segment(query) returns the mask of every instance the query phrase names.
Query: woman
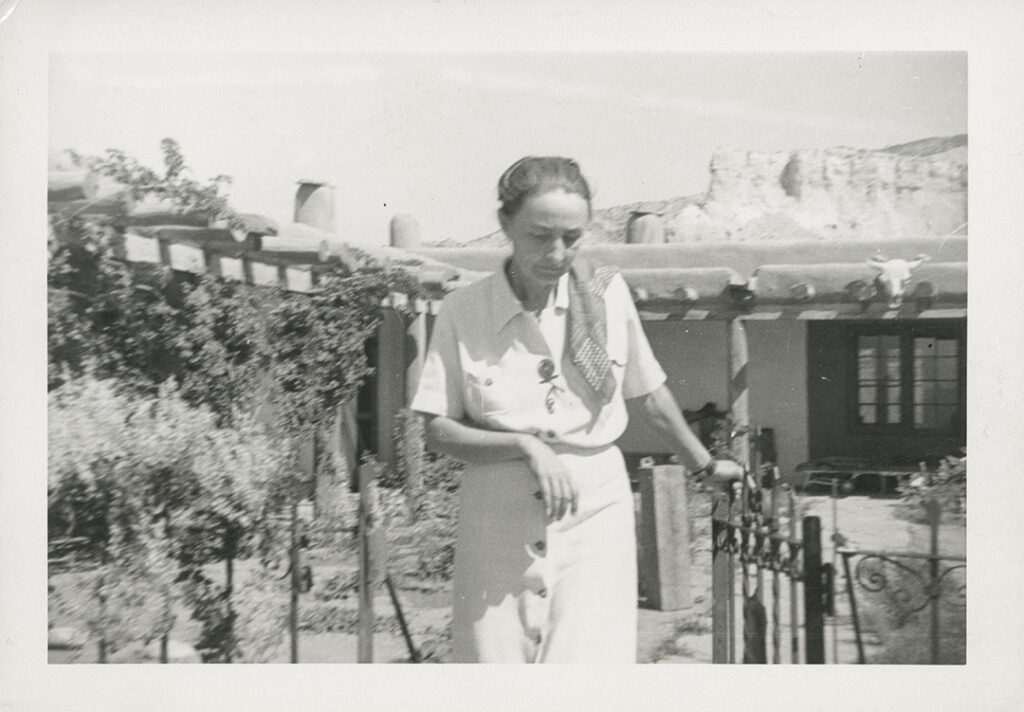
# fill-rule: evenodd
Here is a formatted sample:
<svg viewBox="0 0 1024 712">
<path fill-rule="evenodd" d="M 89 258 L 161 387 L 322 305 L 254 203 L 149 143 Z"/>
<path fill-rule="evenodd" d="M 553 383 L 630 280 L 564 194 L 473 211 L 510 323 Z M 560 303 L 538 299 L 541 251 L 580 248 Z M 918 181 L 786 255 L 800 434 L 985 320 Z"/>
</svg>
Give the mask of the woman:
<svg viewBox="0 0 1024 712">
<path fill-rule="evenodd" d="M 685 422 L 646 339 L 626 284 L 614 268 L 573 263 L 591 215 L 590 190 L 576 163 L 570 159 L 527 157 L 513 164 L 499 179 L 499 223 L 514 249 L 503 270 L 447 296 L 437 320 L 412 408 L 426 416 L 427 446 L 468 463 L 460 487 L 460 514 L 454 574 L 453 657 L 456 662 L 635 662 L 637 577 L 633 501 L 621 453 L 613 444 L 627 426 L 626 399 L 636 399 L 688 469 L 725 482 L 743 475 L 736 462 L 713 460 Z"/>
</svg>

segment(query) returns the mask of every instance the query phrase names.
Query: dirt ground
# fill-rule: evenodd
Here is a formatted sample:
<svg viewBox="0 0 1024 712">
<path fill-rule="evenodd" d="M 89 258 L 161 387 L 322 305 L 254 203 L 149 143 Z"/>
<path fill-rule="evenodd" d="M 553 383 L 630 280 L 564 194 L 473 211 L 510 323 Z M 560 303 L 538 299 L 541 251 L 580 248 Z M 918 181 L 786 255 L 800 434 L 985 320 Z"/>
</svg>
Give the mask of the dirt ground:
<svg viewBox="0 0 1024 712">
<path fill-rule="evenodd" d="M 693 607 L 675 611 L 658 611 L 640 605 L 637 660 L 642 663 L 682 664 L 711 663 L 711 588 L 710 501 L 704 496 L 691 497 L 693 516 L 693 547 L 691 564 Z M 834 501 L 825 494 L 799 498 L 804 514 L 821 518 L 824 562 L 833 561 L 832 534 L 836 526 L 849 547 L 876 550 L 924 551 L 928 545 L 927 529 L 893 516 L 898 500 L 891 497 L 852 495 Z M 414 645 L 426 662 L 445 662 L 449 659 L 450 589 L 447 583 L 406 581 L 400 583 L 398 597 Z M 409 663 L 410 649 L 400 632 L 396 610 L 385 589 L 375 596 L 374 609 L 379 621 L 373 642 L 373 662 Z M 305 663 L 345 663 L 357 661 L 357 637 L 353 631 L 299 633 L 299 661 Z M 857 655 L 848 602 L 842 592 L 837 598 L 837 616 L 826 619 L 826 662 L 854 663 Z M 967 547 L 964 524 L 950 523 L 941 527 L 940 548 L 944 554 L 964 555 Z M 55 663 L 96 661 L 96 644 L 90 642 L 78 650 L 50 650 L 49 661 Z M 139 645 L 120 651 L 111 662 L 155 662 L 152 651 Z M 350 561 L 339 568 L 338 561 L 321 560 L 313 566 L 315 578 L 343 573 Z M 182 615 L 173 635 L 179 640 L 188 640 L 196 634 L 195 624 Z M 789 635 L 787 586 L 783 586 L 780 602 L 781 630 L 784 637 Z M 358 601 L 354 592 L 335 604 L 355 616 Z M 289 662 L 289 647 L 282 637 L 283 644 L 269 662 Z M 867 633 L 864 640 L 869 658 L 881 643 L 877 636 Z M 788 639 L 783 642 L 782 662 L 788 662 Z M 75 624 L 58 617 L 51 621 L 52 626 Z M 844 582 L 840 576 L 836 587 L 841 593 Z M 300 606 L 313 605 L 305 596 Z"/>
</svg>

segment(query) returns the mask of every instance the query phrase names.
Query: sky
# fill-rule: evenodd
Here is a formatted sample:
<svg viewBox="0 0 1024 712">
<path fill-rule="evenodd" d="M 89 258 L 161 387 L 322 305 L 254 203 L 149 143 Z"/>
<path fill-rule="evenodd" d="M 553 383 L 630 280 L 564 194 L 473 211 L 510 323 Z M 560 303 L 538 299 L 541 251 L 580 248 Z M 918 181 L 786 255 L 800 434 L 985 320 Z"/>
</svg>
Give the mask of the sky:
<svg viewBox="0 0 1024 712">
<path fill-rule="evenodd" d="M 922 138 L 967 133 L 967 55 L 963 52 L 613 52 L 575 51 L 434 52 L 245 52 L 137 53 L 57 52 L 50 56 L 49 143 L 52 152 L 70 148 L 88 155 L 119 147 L 153 167 L 160 166 L 159 142 L 166 137 L 177 139 L 198 180 L 224 173 L 233 177 L 230 198 L 236 209 L 291 221 L 297 180 L 325 181 L 336 187 L 337 233 L 354 244 L 386 244 L 389 220 L 398 212 L 416 216 L 425 241 L 467 241 L 497 230 L 495 184 L 505 167 L 523 155 L 554 154 L 575 157 L 592 185 L 595 208 L 699 193 L 707 189 L 709 160 L 722 145 L 756 152 L 844 146 L 875 148 Z"/>
</svg>

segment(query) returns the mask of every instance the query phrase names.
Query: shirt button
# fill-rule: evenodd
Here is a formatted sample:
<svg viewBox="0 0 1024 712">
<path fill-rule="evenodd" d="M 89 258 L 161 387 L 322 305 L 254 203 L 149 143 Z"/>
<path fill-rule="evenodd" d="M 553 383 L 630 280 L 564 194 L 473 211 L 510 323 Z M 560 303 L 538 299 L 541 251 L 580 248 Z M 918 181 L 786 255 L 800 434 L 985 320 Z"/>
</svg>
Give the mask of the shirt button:
<svg viewBox="0 0 1024 712">
<path fill-rule="evenodd" d="M 547 439 L 551 440 L 555 439 L 556 435 L 555 431 L 551 430 L 544 431 L 544 435 Z"/>
<path fill-rule="evenodd" d="M 534 498 L 538 500 L 542 500 L 543 498 L 543 492 L 539 490 L 533 493 Z"/>
<path fill-rule="evenodd" d="M 537 595 L 541 597 L 541 598 L 545 598 L 547 595 L 547 589 L 543 588 L 537 592 Z"/>
<path fill-rule="evenodd" d="M 540 552 L 541 552 L 545 551 L 546 545 L 544 541 L 540 540 L 535 543 L 535 548 Z"/>
<path fill-rule="evenodd" d="M 485 386 L 489 386 L 493 385 L 493 379 L 489 378 L 485 380 L 484 383 Z"/>
</svg>

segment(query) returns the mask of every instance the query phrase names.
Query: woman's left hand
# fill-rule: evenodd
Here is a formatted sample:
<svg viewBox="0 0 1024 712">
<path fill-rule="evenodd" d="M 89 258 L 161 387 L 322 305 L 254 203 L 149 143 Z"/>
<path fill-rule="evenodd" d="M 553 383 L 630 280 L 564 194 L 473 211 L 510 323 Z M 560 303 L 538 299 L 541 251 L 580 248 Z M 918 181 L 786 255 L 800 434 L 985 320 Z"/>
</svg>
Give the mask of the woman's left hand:
<svg viewBox="0 0 1024 712">
<path fill-rule="evenodd" d="M 751 488 L 756 488 L 756 484 L 753 479 L 747 473 L 745 468 L 739 463 L 730 459 L 722 459 L 715 462 L 714 474 L 710 479 L 713 484 L 723 489 L 728 490 L 733 487 L 741 486 L 745 476 L 747 479 L 747 485 Z"/>
</svg>

